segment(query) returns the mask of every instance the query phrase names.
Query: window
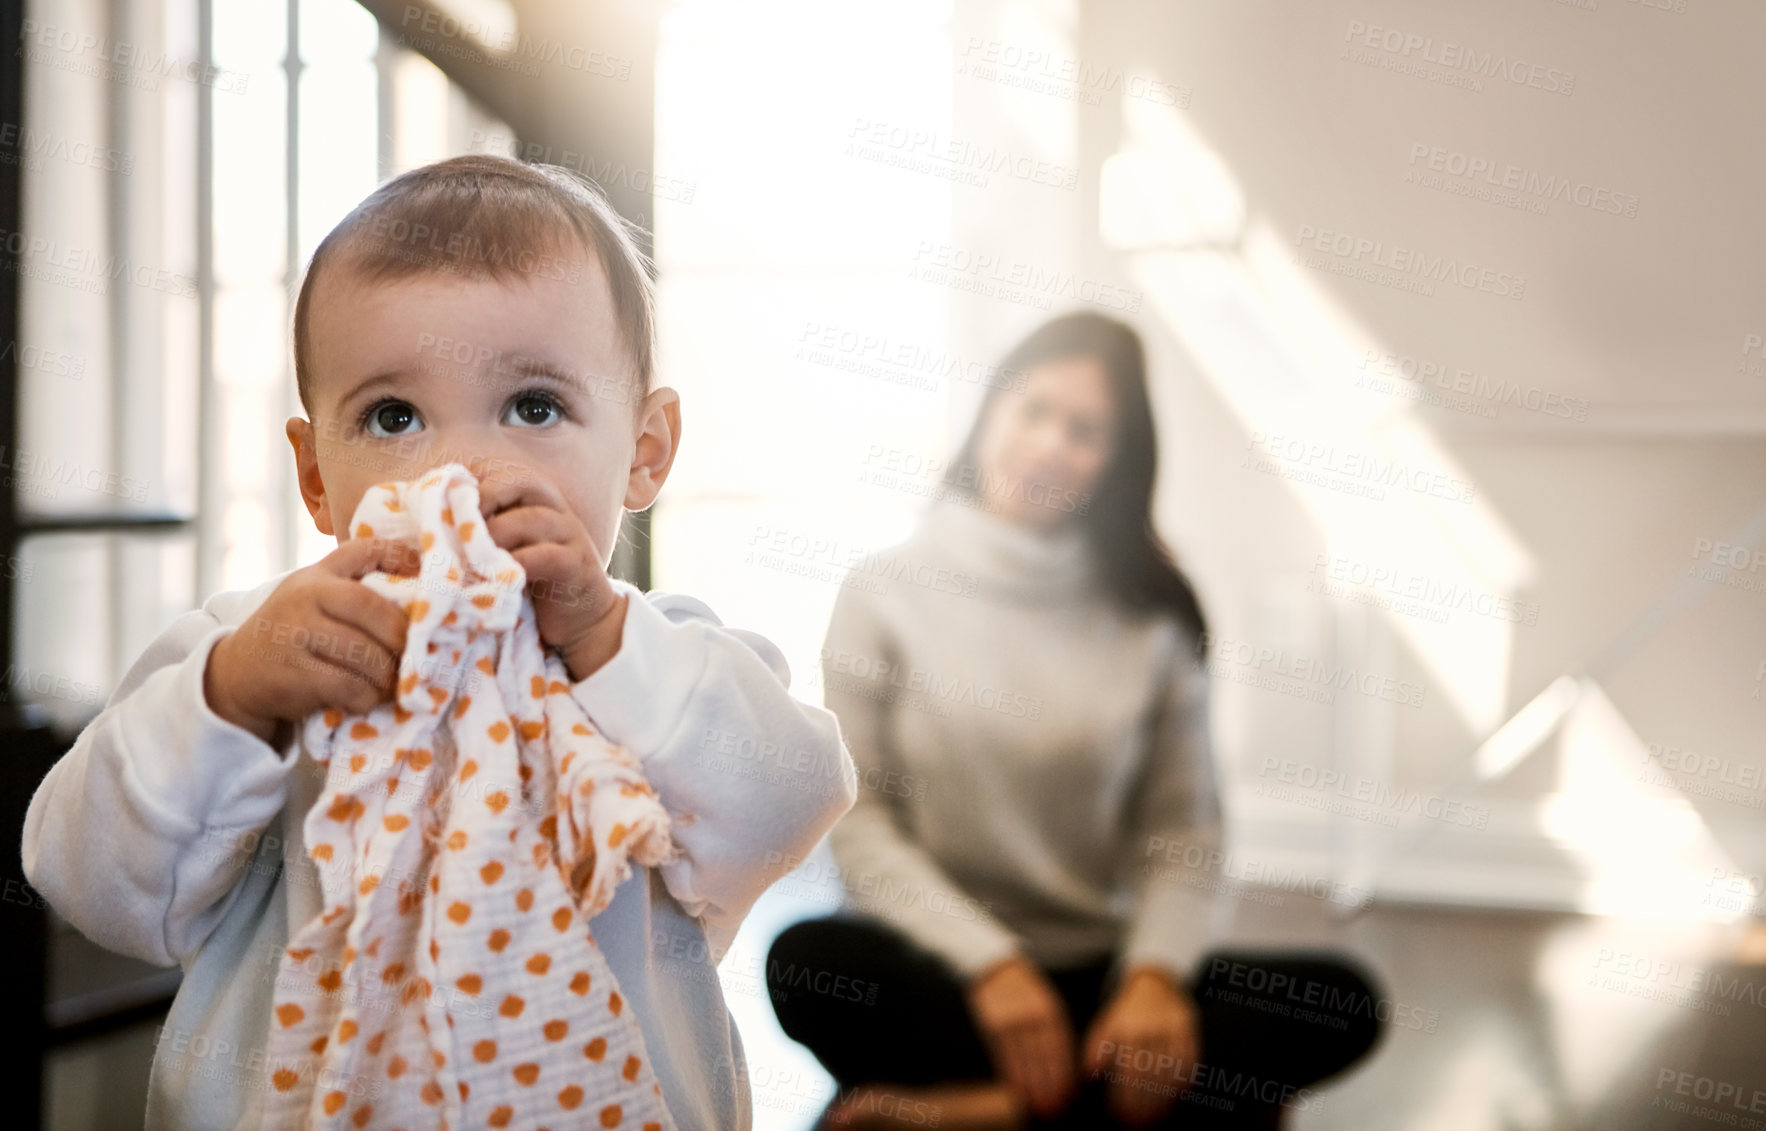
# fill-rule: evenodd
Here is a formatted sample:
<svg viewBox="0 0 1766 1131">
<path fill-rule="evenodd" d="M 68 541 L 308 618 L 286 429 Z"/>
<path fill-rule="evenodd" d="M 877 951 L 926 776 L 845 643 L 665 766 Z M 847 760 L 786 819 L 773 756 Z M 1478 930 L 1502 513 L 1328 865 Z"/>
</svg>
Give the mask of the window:
<svg viewBox="0 0 1766 1131">
<path fill-rule="evenodd" d="M 948 242 L 952 219 L 952 183 L 869 158 L 863 142 L 873 122 L 948 134 L 951 111 L 948 12 L 940 5 L 838 7 L 773 2 L 754 8 L 691 0 L 673 5 L 663 18 L 657 66 L 655 181 L 686 190 L 657 193 L 655 233 L 660 295 L 660 381 L 682 392 L 683 446 L 654 511 L 654 587 L 701 596 L 729 624 L 760 628 L 785 651 L 795 694 L 819 704 L 819 651 L 834 596 L 852 555 L 905 538 L 925 496 L 860 483 L 879 453 L 895 450 L 940 460 L 955 448 L 965 388 L 878 355 L 891 347 L 934 358 L 949 350 L 950 292 L 903 276 L 922 241 Z M 754 171 L 752 177 L 709 176 L 731 167 Z"/>
<path fill-rule="evenodd" d="M 20 445 L 4 459 L 26 531 L 18 553 L 13 696 L 38 706 L 68 736 L 99 711 L 128 665 L 173 618 L 218 590 L 248 587 L 326 554 L 336 543 L 316 530 L 299 499 L 282 423 L 299 412 L 289 340 L 293 301 L 305 261 L 324 234 L 380 180 L 401 170 L 512 135 L 424 59 L 393 42 L 354 0 L 273 0 L 245 5 L 167 0 L 143 5 L 32 3 L 26 19 L 26 117 L 0 155 L 22 165 L 24 202 L 19 384 Z"/>
</svg>

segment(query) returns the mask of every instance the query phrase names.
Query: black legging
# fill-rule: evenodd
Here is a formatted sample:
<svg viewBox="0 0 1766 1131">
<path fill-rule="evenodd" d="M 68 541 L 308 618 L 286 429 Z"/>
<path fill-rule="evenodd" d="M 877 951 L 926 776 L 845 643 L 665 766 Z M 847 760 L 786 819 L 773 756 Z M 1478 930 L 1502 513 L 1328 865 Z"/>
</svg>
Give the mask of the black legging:
<svg viewBox="0 0 1766 1131">
<path fill-rule="evenodd" d="M 1372 974 L 1331 952 L 1223 951 L 1206 954 L 1188 987 L 1200 1010 L 1200 1057 L 1195 1065 L 1160 1067 L 1162 1086 L 1189 1083 L 1158 1128 L 1280 1128 L 1284 1112 L 1320 1102 L 1310 1086 L 1365 1057 L 1378 1040 L 1386 1010 Z M 996 1078 L 990 1058 L 973 1022 L 960 979 L 944 961 L 873 918 L 842 915 L 797 923 L 777 937 L 766 963 L 769 992 L 784 1032 L 813 1051 L 843 1091 L 862 1084 L 916 1086 Z M 1106 1000 L 1111 959 L 1108 955 L 1086 965 L 1045 972 L 1065 1003 L 1078 1042 Z M 1055 1122 L 1032 1121 L 1035 1127 L 1106 1128 L 1120 1126 L 1106 1113 L 1104 1080 L 1090 1080 Z"/>
</svg>

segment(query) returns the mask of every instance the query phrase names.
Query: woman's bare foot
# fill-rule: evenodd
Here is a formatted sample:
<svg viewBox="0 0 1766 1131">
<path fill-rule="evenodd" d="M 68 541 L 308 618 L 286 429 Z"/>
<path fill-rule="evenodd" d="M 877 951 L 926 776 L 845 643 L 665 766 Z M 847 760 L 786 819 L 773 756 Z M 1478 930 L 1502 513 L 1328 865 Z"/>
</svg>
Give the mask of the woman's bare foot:
<svg viewBox="0 0 1766 1131">
<path fill-rule="evenodd" d="M 1023 1126 L 1028 1112 L 1018 1094 L 1004 1083 L 942 1085 L 934 1087 L 858 1086 L 842 1094 L 826 1113 L 819 1127 L 841 1131 L 871 1131 L 875 1129 L 934 1126 L 955 1131 L 1012 1131 Z"/>
<path fill-rule="evenodd" d="M 1736 953 L 1736 962 L 1747 965 L 1766 965 L 1766 923 L 1753 923 L 1748 928 Z"/>
</svg>

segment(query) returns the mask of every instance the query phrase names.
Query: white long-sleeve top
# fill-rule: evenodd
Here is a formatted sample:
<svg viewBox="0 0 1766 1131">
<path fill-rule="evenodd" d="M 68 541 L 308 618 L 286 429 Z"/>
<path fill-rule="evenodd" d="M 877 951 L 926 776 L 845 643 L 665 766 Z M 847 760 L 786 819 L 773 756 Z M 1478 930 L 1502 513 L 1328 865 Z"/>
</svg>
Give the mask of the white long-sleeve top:
<svg viewBox="0 0 1766 1131">
<path fill-rule="evenodd" d="M 291 931 L 322 911 L 318 874 L 303 845 L 303 820 L 323 785 L 323 772 L 303 753 L 298 733 L 280 750 L 214 713 L 203 694 L 203 673 L 213 647 L 231 631 L 254 631 L 249 619 L 287 573 L 252 589 L 221 592 L 165 629 L 127 672 L 107 704 L 40 784 L 27 813 L 21 854 L 27 878 L 61 915 L 100 945 L 154 964 L 183 967 L 184 978 L 159 1039 L 151 1077 L 146 1126 L 155 1129 L 257 1128 L 265 1086 L 264 1051 L 277 969 Z M 853 802 L 856 781 L 833 714 L 788 695 L 789 672 L 781 651 L 759 634 L 726 627 L 694 597 L 642 591 L 615 578 L 628 603 L 619 652 L 571 691 L 606 737 L 636 755 L 673 819 L 679 860 L 656 870 L 638 868 L 590 926 L 637 1018 L 671 1113 L 680 1128 L 749 1128 L 752 1110 L 742 1046 L 714 969 L 748 911 L 778 872 L 767 861 L 807 854 Z M 716 772 L 706 750 L 717 744 L 764 743 L 813 752 L 815 766 L 841 770 L 790 783 L 788 766 L 764 778 Z M 353 1081 L 339 1086 L 368 1095 L 374 1082 Z M 682 978 L 682 958 L 704 974 Z"/>
<path fill-rule="evenodd" d="M 1174 615 L 1130 618 L 1098 585 L 1090 548 L 1077 528 L 1040 532 L 969 504 L 945 499 L 929 505 L 913 535 L 849 571 L 835 602 L 822 653 L 823 701 L 837 716 L 862 780 L 858 803 L 829 837 L 843 887 L 858 907 L 889 921 L 966 977 L 1017 951 L 1046 966 L 1075 964 L 1113 953 L 1122 965 L 1150 962 L 1186 978 L 1224 919 L 1217 883 L 1204 868 L 1171 867 L 1169 859 L 1202 860 L 1221 843 L 1221 815 L 1210 743 L 1207 677 Z"/>
</svg>

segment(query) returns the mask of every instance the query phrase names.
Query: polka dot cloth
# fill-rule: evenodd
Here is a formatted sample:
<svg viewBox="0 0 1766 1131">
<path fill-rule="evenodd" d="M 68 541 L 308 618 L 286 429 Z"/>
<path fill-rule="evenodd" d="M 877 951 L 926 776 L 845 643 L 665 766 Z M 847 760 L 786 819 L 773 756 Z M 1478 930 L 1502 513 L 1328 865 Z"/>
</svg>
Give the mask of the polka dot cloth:
<svg viewBox="0 0 1766 1131">
<path fill-rule="evenodd" d="M 475 476 L 457 462 L 370 490 L 353 517 L 352 536 L 409 540 L 423 550 L 419 577 L 369 573 L 362 582 L 405 608 L 410 622 L 394 699 L 354 717 L 329 709 L 304 721 L 304 747 L 325 773 L 325 789 L 304 822 L 306 844 L 319 872 L 325 910 L 292 937 L 277 973 L 267 1054 L 266 1127 L 674 1129 L 633 1014 L 587 925 L 636 865 L 655 866 L 673 857 L 668 817 L 634 758 L 599 734 L 572 695 L 563 661 L 539 641 L 523 568 L 485 533 Z"/>
</svg>

